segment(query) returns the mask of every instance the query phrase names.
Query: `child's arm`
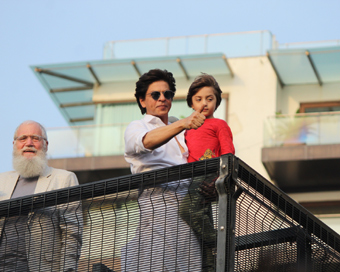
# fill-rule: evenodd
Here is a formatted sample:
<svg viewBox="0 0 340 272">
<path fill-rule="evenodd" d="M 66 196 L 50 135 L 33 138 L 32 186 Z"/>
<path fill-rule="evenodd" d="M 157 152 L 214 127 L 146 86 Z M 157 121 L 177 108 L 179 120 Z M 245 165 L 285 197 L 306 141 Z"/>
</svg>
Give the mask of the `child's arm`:
<svg viewBox="0 0 340 272">
<path fill-rule="evenodd" d="M 221 152 L 221 156 L 222 155 L 230 153 L 235 154 L 235 149 L 233 143 L 233 136 L 230 128 L 226 122 L 221 122 L 221 123 L 219 126 L 219 130 L 217 134 L 219 140 Z"/>
</svg>

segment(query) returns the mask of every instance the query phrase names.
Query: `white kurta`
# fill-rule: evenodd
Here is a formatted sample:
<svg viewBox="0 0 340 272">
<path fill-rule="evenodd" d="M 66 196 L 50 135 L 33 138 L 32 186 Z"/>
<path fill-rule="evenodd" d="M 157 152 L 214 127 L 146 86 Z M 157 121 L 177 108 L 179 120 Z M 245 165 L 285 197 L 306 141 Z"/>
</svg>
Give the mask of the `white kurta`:
<svg viewBox="0 0 340 272">
<path fill-rule="evenodd" d="M 122 248 L 122 271 L 134 271 L 201 271 L 201 252 L 199 243 L 193 232 L 190 228 L 180 217 L 178 213 L 179 204 L 187 192 L 190 180 L 182 180 L 164 184 L 160 187 L 145 189 L 140 196 L 138 200 L 140 210 L 140 224 L 136 231 L 135 237 Z M 127 128 L 125 134 L 125 159 L 130 163 L 132 173 L 136 173 L 163 168 L 186 163 L 188 154 L 183 132 L 176 136 L 181 145 L 186 151 L 182 154 L 178 145 L 174 138 L 162 146 L 152 151 L 147 149 L 143 145 L 142 140 L 147 132 L 154 129 L 165 125 L 157 116 L 146 115 L 144 119 L 132 122 Z"/>
</svg>

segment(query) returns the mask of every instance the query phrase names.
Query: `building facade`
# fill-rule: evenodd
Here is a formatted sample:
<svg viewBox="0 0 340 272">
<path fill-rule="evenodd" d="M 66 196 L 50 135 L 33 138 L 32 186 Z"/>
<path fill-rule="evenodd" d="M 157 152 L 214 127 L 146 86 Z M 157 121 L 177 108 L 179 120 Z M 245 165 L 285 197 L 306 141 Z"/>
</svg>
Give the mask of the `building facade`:
<svg viewBox="0 0 340 272">
<path fill-rule="evenodd" d="M 188 88 L 196 76 L 203 72 L 213 75 L 218 81 L 223 92 L 223 100 L 215 116 L 227 121 L 233 132 L 236 155 L 262 175 L 274 183 L 340 233 L 340 184 L 337 171 L 340 160 L 340 41 L 288 44 L 279 44 L 268 30 L 253 32 L 220 34 L 109 42 L 105 44 L 103 60 L 45 65 L 35 65 L 31 67 L 69 124 L 68 128 L 48 129 L 48 133 L 51 143 L 58 143 L 58 138 L 67 136 L 70 141 L 62 148 L 58 145 L 50 147 L 49 165 L 74 171 L 82 183 L 128 174 L 130 169 L 123 157 L 124 149 L 124 131 L 128 123 L 142 117 L 134 97 L 135 83 L 142 74 L 153 68 L 167 69 L 175 75 L 177 91 L 170 115 L 180 119 L 192 113 L 185 101 Z"/>
</svg>

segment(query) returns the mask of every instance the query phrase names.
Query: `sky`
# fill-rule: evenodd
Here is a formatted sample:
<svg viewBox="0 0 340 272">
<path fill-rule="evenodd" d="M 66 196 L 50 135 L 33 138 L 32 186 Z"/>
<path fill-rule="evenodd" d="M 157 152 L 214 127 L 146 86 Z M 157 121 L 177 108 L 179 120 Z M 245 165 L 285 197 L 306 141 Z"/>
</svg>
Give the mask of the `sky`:
<svg viewBox="0 0 340 272">
<path fill-rule="evenodd" d="M 0 172 L 12 170 L 12 145 L 14 129 L 25 120 L 36 120 L 48 128 L 68 126 L 61 114 L 29 67 L 33 65 L 38 65 L 102 59 L 104 43 L 108 41 L 222 33 L 226 33 L 261 30 L 270 30 L 279 43 L 304 42 L 330 40 L 340 40 L 339 0 L 262 0 L 241 0 L 235 1 L 223 0 L 174 0 L 168 1 L 142 0 L 90 0 L 0 0 L 0 115 L 2 152 L 0 164 Z"/>
</svg>

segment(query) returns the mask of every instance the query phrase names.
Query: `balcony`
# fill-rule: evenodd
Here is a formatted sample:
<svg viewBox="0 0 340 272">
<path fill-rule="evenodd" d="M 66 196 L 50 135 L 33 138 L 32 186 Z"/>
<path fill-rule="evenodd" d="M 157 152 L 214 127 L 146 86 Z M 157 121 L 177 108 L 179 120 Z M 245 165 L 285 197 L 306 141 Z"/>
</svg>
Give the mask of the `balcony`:
<svg viewBox="0 0 340 272">
<path fill-rule="evenodd" d="M 282 189 L 286 192 L 319 191 L 326 190 L 340 189 L 338 166 L 340 163 L 340 112 L 334 112 L 330 113 L 320 113 L 298 114 L 293 116 L 283 115 L 268 118 L 265 122 L 264 127 L 264 146 L 262 150 L 262 161 L 271 179 Z"/>
<path fill-rule="evenodd" d="M 49 161 L 49 165 L 53 167 L 65 169 L 75 172 L 79 180 L 83 183 L 130 174 L 130 169 L 124 158 L 124 132 L 128 123 L 122 123 L 120 124 L 94 125 L 75 126 L 58 128 L 51 128 L 47 129 L 47 133 L 49 141 L 48 155 Z"/>
<path fill-rule="evenodd" d="M 117 271 L 202 271 L 221 272 L 269 271 L 336 272 L 340 267 L 340 235 L 334 231 L 247 165 L 240 159 L 232 155 L 225 155 L 221 157 L 122 177 L 120 177 L 9 200 L 0 201 L 0 212 L 2 232 L 2 249 L 9 249 L 13 251 L 2 251 L 1 271 L 15 271 L 7 268 L 28 263 L 30 271 Z M 216 182 L 217 198 L 210 199 L 197 195 L 197 186 L 203 182 Z M 14 250 L 27 253 L 27 258 L 15 258 Z M 149 224 L 140 224 L 145 221 Z"/>
</svg>

